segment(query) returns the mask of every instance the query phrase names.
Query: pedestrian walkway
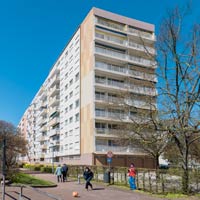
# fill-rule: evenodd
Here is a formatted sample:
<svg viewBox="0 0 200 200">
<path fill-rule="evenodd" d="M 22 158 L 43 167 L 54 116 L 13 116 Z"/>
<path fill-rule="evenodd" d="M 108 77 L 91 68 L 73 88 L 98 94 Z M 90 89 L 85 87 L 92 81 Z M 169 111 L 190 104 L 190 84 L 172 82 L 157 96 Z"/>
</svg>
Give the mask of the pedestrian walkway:
<svg viewBox="0 0 200 200">
<path fill-rule="evenodd" d="M 24 197 L 20 200 L 24 199 L 29 200 L 50 200 L 54 199 L 55 200 L 71 200 L 76 198 L 71 196 L 73 191 L 78 191 L 79 195 L 78 199 L 83 200 L 113 200 L 117 199 L 124 200 L 157 200 L 166 199 L 164 198 L 160 198 L 141 193 L 137 191 L 132 191 L 120 189 L 110 186 L 105 186 L 101 184 L 99 184 L 93 183 L 94 190 L 92 190 L 86 191 L 84 187 L 84 182 L 81 182 L 79 185 L 77 181 L 71 181 L 69 180 L 66 182 L 57 183 L 56 180 L 57 182 L 56 176 L 52 174 L 34 174 L 32 175 L 42 179 L 51 181 L 57 184 L 57 187 L 40 188 L 32 189 L 28 188 L 24 188 L 23 191 Z M 19 198 L 20 188 L 12 187 L 6 187 L 6 193 L 9 195 L 6 195 L 6 200 L 18 200 Z"/>
</svg>

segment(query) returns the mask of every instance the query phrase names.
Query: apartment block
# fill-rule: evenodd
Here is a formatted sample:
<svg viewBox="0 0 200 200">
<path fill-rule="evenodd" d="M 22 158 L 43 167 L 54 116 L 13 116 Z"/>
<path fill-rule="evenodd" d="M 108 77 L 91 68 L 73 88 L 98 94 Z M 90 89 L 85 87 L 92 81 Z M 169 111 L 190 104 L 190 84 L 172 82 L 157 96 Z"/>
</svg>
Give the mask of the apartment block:
<svg viewBox="0 0 200 200">
<path fill-rule="evenodd" d="M 156 54 L 154 46 L 156 38 L 154 32 L 154 25 L 125 17 L 106 11 L 94 7 L 88 14 L 68 43 L 50 70 L 49 74 L 25 112 L 19 125 L 29 144 L 29 151 L 28 155 L 25 159 L 30 162 L 51 163 L 52 161 L 60 163 L 96 165 L 107 165 L 107 152 L 112 151 L 114 156 L 111 165 L 125 166 L 134 161 L 138 167 L 154 167 L 154 161 L 140 148 L 131 144 L 119 142 L 119 135 L 122 131 L 119 127 L 132 122 L 132 119 L 140 120 L 140 114 L 149 110 L 152 105 L 156 107 L 156 100 L 157 92 L 155 87 L 157 80 L 155 73 L 156 66 L 154 58 Z M 147 103 L 148 99 L 151 99 L 151 106 Z M 137 108 L 137 112 L 131 108 Z M 124 106 L 126 104 L 126 110 Z"/>
</svg>

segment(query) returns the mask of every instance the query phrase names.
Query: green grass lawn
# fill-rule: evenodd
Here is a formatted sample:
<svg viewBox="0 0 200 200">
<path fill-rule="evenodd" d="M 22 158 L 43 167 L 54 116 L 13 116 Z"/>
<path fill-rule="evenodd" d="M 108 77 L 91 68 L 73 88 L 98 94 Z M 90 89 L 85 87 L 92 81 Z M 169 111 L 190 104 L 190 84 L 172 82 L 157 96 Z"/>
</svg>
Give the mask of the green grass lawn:
<svg viewBox="0 0 200 200">
<path fill-rule="evenodd" d="M 20 173 L 18 173 L 14 175 L 12 179 L 13 184 L 18 185 L 22 185 L 37 186 L 54 186 L 55 184 L 55 183 L 48 181 L 40 179 L 37 178 L 28 174 Z"/>
</svg>

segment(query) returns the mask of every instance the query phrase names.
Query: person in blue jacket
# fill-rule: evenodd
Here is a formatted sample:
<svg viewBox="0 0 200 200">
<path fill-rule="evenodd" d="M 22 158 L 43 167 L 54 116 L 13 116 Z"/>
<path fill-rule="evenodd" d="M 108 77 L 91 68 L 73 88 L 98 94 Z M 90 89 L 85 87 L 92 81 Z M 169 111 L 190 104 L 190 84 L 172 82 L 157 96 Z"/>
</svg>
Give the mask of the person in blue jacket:
<svg viewBox="0 0 200 200">
<path fill-rule="evenodd" d="M 92 187 L 90 188 L 93 189 L 93 187 L 91 183 L 89 182 L 91 181 L 93 177 L 93 173 L 90 169 L 89 167 L 86 167 L 83 174 L 84 179 L 86 180 L 85 189 L 88 190 L 88 186 Z"/>
<path fill-rule="evenodd" d="M 55 174 L 57 177 L 57 182 L 61 182 L 60 181 L 62 182 L 62 168 L 60 164 L 59 164 L 56 169 Z"/>
</svg>

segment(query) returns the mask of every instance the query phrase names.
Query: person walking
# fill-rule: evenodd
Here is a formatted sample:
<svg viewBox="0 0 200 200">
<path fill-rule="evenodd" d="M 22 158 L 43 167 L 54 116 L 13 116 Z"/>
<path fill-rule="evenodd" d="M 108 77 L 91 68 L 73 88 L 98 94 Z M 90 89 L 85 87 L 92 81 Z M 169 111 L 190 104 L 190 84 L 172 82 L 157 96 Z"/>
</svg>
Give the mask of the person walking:
<svg viewBox="0 0 200 200">
<path fill-rule="evenodd" d="M 91 183 L 89 182 L 91 181 L 93 177 L 93 173 L 90 169 L 89 167 L 86 167 L 84 171 L 83 176 L 86 182 L 85 187 L 86 190 L 88 190 L 88 186 L 92 187 L 90 188 L 93 189 L 93 187 Z"/>
<path fill-rule="evenodd" d="M 136 174 L 136 172 L 135 167 L 133 163 L 132 162 L 128 171 L 129 182 L 130 188 L 131 190 L 135 190 L 136 188 L 135 180 Z"/>
<path fill-rule="evenodd" d="M 62 169 L 62 176 L 63 182 L 66 182 L 67 181 L 67 177 L 68 167 L 66 164 L 63 164 Z"/>
<path fill-rule="evenodd" d="M 62 168 L 60 164 L 59 164 L 56 169 L 55 174 L 57 177 L 57 182 L 61 182 L 60 181 L 62 182 Z"/>
</svg>

